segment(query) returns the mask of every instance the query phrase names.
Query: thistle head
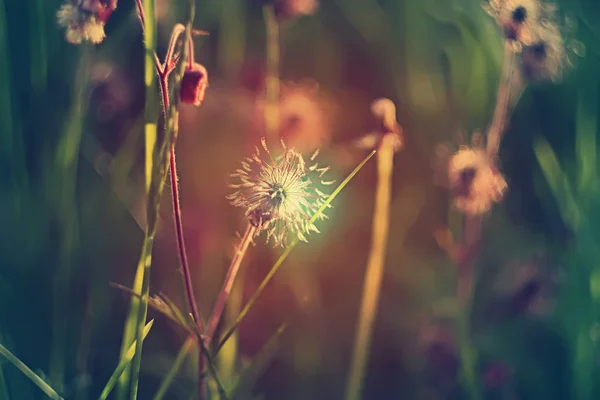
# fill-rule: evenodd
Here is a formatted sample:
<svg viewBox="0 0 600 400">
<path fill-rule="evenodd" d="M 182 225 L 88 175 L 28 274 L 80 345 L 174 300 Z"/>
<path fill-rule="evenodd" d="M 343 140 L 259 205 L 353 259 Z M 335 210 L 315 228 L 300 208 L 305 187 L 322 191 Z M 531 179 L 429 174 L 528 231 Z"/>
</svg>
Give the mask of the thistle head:
<svg viewBox="0 0 600 400">
<path fill-rule="evenodd" d="M 446 146 L 441 146 L 438 150 L 438 158 L 440 168 L 437 181 L 450 191 L 456 209 L 468 215 L 481 215 L 488 211 L 494 203 L 500 202 L 508 186 L 505 179 L 496 166 L 495 160 L 488 155 L 480 141 L 481 136 L 477 133 L 471 146 L 461 145 L 458 150 L 453 152 Z"/>
<path fill-rule="evenodd" d="M 306 236 L 311 231 L 319 232 L 310 220 L 323 204 L 328 196 L 319 189 L 319 185 L 331 185 L 333 181 L 322 180 L 329 167 L 319 167 L 315 161 L 318 151 L 311 156 L 308 164 L 303 156 L 293 148 L 287 148 L 282 141 L 283 154 L 277 157 L 273 157 L 263 137 L 261 141 L 262 151 L 257 147 L 254 155 L 242 162 L 242 167 L 231 175 L 240 182 L 228 185 L 238 191 L 227 197 L 234 206 L 244 208 L 246 218 L 259 232 L 267 231 L 267 242 L 272 238 L 275 246 L 286 247 L 289 235 L 294 239 L 296 235 L 301 241 L 307 241 Z M 325 219 L 327 217 L 321 212 L 318 218 Z"/>
<path fill-rule="evenodd" d="M 117 0 L 75 0 L 61 6 L 57 14 L 57 23 L 66 29 L 65 37 L 68 42 L 72 44 L 81 44 L 84 40 L 94 44 L 101 43 L 105 37 L 104 26 L 110 16 L 115 9 L 117 4 Z"/>
</svg>

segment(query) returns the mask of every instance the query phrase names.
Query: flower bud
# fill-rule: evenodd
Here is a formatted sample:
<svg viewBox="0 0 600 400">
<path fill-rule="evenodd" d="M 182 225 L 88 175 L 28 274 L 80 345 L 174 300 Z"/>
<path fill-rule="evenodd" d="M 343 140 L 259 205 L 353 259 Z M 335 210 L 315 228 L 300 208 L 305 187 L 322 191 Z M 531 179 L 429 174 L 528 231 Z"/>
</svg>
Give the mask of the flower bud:
<svg viewBox="0 0 600 400">
<path fill-rule="evenodd" d="M 194 63 L 191 67 L 187 66 L 186 67 L 181 84 L 180 91 L 180 98 L 183 103 L 192 104 L 195 106 L 200 106 L 204 99 L 206 89 L 208 86 L 208 74 L 205 67 L 198 63 Z"/>
</svg>

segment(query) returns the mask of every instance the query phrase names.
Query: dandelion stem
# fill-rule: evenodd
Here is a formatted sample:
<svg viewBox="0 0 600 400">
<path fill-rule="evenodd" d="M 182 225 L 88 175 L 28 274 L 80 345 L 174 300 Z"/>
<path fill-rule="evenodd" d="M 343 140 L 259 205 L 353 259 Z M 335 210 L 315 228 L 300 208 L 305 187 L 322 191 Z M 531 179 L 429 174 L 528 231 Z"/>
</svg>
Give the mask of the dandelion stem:
<svg viewBox="0 0 600 400">
<path fill-rule="evenodd" d="M 496 156 L 499 150 L 500 142 L 506 126 L 509 104 L 511 87 L 514 68 L 514 50 L 511 42 L 505 39 L 504 46 L 504 52 L 501 75 L 499 83 L 495 108 L 492 121 L 488 130 L 487 143 L 487 153 L 492 157 Z"/>
<path fill-rule="evenodd" d="M 206 337 L 209 344 L 215 332 L 224 310 L 242 261 L 251 242 L 256 232 L 256 227 L 255 227 L 249 223 L 246 229 L 245 233 L 236 249 L 236 251 L 230 265 L 223 285 L 219 294 L 209 321 L 206 333 Z"/>
<path fill-rule="evenodd" d="M 267 285 L 300 240 L 298 236 L 286 249 L 275 263 L 242 310 L 233 324 L 220 339 L 216 347 L 217 353 L 233 334 L 241 322 L 246 316 L 258 298 L 262 293 Z M 375 154 L 378 150 L 373 150 L 370 154 L 365 157 L 362 161 L 338 186 L 310 219 L 308 225 L 313 224 L 330 204 L 350 181 L 360 170 Z"/>
<path fill-rule="evenodd" d="M 394 146 L 391 135 L 386 135 L 382 140 L 377 156 L 378 183 L 375 195 L 375 206 L 372 227 L 372 243 L 368 261 L 363 289 L 360 312 L 354 345 L 352 361 L 346 391 L 345 400 L 359 400 L 361 396 L 372 338 L 373 328 L 377 311 L 377 307 L 384 270 L 384 264 L 387 245 L 389 226 Z"/>
<path fill-rule="evenodd" d="M 280 60 L 279 25 L 272 5 L 265 5 L 263 11 L 266 28 L 266 63 L 267 67 L 266 76 L 266 100 L 265 115 L 266 135 L 270 141 L 278 141 L 280 117 L 279 114 L 279 106 L 280 84 L 279 76 Z"/>
</svg>

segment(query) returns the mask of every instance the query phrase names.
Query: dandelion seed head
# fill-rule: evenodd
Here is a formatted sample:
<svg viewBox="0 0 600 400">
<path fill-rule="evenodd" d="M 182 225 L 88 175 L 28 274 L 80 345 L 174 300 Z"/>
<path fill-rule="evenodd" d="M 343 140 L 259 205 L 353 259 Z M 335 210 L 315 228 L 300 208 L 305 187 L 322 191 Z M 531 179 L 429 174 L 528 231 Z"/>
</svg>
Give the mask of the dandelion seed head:
<svg viewBox="0 0 600 400">
<path fill-rule="evenodd" d="M 84 41 L 88 41 L 94 44 L 101 43 L 105 37 L 104 24 L 94 13 L 84 10 L 80 5 L 66 4 L 61 7 L 57 13 L 57 23 L 66 29 L 65 38 L 70 44 L 80 44 Z"/>
<path fill-rule="evenodd" d="M 446 146 L 439 147 L 438 154 L 439 168 L 438 172 L 437 183 L 446 187 L 450 192 L 456 209 L 468 215 L 481 215 L 490 210 L 493 204 L 501 201 L 508 186 L 506 180 L 496 167 L 494 160 L 490 158 L 479 140 L 480 136 L 477 133 L 471 146 L 461 145 L 457 151 L 453 152 Z"/>
<path fill-rule="evenodd" d="M 329 167 L 320 167 L 315 161 L 316 155 L 308 160 L 309 165 L 302 155 L 293 148 L 287 148 L 282 141 L 283 154 L 277 157 L 273 157 L 263 137 L 262 150 L 257 147 L 254 155 L 242 162 L 242 167 L 231 175 L 239 181 L 230 185 L 236 192 L 227 197 L 233 206 L 244 208 L 246 216 L 251 224 L 257 228 L 258 232 L 267 231 L 267 242 L 272 238 L 275 246 L 288 246 L 288 238 L 294 239 L 296 237 L 303 241 L 307 241 L 306 236 L 311 231 L 319 232 L 310 219 L 324 203 L 328 196 L 318 188 L 322 185 L 329 185 L 334 182 L 322 179 Z M 319 214 L 321 219 L 327 218 L 324 214 Z"/>
</svg>

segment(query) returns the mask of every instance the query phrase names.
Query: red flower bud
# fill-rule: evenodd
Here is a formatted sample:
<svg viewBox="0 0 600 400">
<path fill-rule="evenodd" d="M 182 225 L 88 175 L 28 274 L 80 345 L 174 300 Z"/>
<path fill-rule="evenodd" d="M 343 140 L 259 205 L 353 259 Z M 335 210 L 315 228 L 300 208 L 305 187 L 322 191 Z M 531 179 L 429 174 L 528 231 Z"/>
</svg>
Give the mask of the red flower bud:
<svg viewBox="0 0 600 400">
<path fill-rule="evenodd" d="M 206 89 L 208 86 L 208 74 L 205 67 L 198 63 L 194 63 L 192 67 L 186 66 L 181 84 L 180 93 L 180 98 L 183 103 L 190 104 L 197 106 L 201 105 L 204 99 Z"/>
</svg>

